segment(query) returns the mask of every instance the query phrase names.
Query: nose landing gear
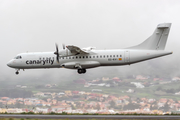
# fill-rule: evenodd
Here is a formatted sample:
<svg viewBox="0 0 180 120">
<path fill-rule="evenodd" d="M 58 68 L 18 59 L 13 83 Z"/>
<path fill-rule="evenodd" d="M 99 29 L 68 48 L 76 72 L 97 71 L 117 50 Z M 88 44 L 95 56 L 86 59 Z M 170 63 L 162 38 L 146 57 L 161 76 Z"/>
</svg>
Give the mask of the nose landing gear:
<svg viewBox="0 0 180 120">
<path fill-rule="evenodd" d="M 78 69 L 77 71 L 79 74 L 86 73 L 86 69 Z"/>
<path fill-rule="evenodd" d="M 17 75 L 20 73 L 17 71 L 14 73 Z"/>
<path fill-rule="evenodd" d="M 16 69 L 16 70 L 15 74 L 18 75 L 19 74 L 19 70 L 21 69 Z"/>
</svg>

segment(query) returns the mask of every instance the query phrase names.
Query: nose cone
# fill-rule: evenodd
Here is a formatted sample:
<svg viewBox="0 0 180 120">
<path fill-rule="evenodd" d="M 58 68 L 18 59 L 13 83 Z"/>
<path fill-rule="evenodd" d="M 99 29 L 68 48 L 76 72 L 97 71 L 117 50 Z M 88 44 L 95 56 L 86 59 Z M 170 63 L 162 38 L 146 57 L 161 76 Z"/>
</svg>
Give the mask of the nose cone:
<svg viewBox="0 0 180 120">
<path fill-rule="evenodd" d="M 14 66 L 12 66 L 13 60 L 10 60 L 7 64 L 7 66 L 12 67 Z"/>
</svg>

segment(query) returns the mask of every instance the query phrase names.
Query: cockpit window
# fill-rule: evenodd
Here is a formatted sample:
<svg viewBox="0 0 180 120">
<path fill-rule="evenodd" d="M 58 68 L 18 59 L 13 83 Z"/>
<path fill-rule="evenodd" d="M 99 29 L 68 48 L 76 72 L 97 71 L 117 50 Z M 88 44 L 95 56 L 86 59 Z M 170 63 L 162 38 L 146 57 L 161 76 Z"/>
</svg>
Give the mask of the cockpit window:
<svg viewBox="0 0 180 120">
<path fill-rule="evenodd" d="M 22 57 L 21 56 L 17 56 L 13 59 L 22 59 Z"/>
</svg>

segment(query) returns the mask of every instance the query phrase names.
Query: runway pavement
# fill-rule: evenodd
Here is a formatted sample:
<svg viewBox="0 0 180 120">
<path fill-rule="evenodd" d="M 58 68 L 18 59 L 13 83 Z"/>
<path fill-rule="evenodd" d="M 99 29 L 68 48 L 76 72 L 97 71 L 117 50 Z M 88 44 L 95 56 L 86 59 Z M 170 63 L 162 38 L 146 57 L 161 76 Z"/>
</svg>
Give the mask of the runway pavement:
<svg viewBox="0 0 180 120">
<path fill-rule="evenodd" d="M 93 118 L 100 119 L 106 118 L 104 119 L 160 119 L 177 120 L 177 119 L 180 120 L 180 116 L 179 115 L 175 116 L 169 115 L 156 116 L 150 115 L 149 116 L 145 115 L 26 115 L 18 114 L 20 115 L 10 114 L 0 114 L 0 118 L 31 118 L 35 119 L 33 118 L 46 119 L 62 119 L 66 118 L 73 119 L 89 119 Z"/>
</svg>

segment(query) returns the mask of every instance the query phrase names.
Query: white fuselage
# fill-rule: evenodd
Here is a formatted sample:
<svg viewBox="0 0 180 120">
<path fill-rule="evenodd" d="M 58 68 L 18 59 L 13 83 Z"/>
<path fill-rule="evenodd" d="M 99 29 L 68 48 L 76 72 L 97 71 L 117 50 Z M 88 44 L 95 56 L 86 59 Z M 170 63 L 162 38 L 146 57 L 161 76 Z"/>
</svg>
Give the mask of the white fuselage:
<svg viewBox="0 0 180 120">
<path fill-rule="evenodd" d="M 163 24 L 158 24 L 158 25 L 152 35 L 145 40 L 145 41 L 140 44 L 126 49 L 108 50 L 94 50 L 93 51 L 94 47 L 82 48 L 82 49 L 78 47 L 73 45 L 69 45 L 65 47 L 65 45 L 63 45 L 63 50 L 59 51 L 57 43 L 56 46 L 56 50 L 55 52 L 31 53 L 25 53 L 19 54 L 7 64 L 10 67 L 17 69 L 16 75 L 17 74 L 19 74 L 18 70 L 21 69 L 47 68 L 57 68 L 62 67 L 72 69 L 77 69 L 77 70 L 79 74 L 86 73 L 86 69 L 91 68 L 102 66 L 112 66 L 127 65 L 147 60 L 167 55 L 172 54 L 172 52 L 170 52 L 164 51 L 169 33 L 171 25 L 171 23 L 161 23 Z"/>
<path fill-rule="evenodd" d="M 59 63 L 57 62 L 55 53 L 53 52 L 44 52 L 26 53 L 18 54 L 17 57 L 9 61 L 7 65 L 13 68 L 18 69 L 26 69 L 45 68 L 58 68 L 62 67 L 72 69 L 77 69 L 78 64 L 79 65 L 83 68 L 85 69 L 97 67 L 102 66 L 112 66 L 127 65 L 135 63 L 154 58 L 159 57 L 166 55 L 172 54 L 172 52 L 169 52 L 161 50 L 143 50 L 123 49 L 118 49 L 116 50 L 91 50 L 90 54 L 82 55 L 76 55 L 64 57 L 60 57 L 59 59 Z"/>
</svg>

